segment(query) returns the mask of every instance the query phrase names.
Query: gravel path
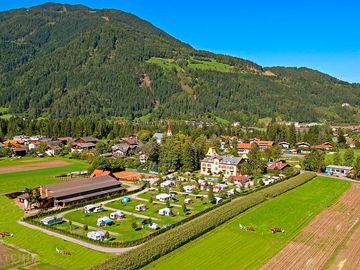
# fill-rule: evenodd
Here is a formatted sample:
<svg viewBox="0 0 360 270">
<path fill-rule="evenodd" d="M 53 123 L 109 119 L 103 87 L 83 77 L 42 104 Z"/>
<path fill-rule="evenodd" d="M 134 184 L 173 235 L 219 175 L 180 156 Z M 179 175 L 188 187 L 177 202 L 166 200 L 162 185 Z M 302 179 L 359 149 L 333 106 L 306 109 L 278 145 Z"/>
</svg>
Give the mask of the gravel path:
<svg viewBox="0 0 360 270">
<path fill-rule="evenodd" d="M 67 236 L 51 231 L 45 229 L 22 221 L 18 221 L 19 224 L 34 230 L 40 231 L 48 235 L 56 237 L 64 240 L 70 242 L 80 245 L 87 248 L 101 252 L 107 253 L 122 254 L 131 250 L 137 247 L 137 246 L 133 247 L 119 248 L 113 248 L 100 246 L 93 244 L 74 238 Z"/>
</svg>

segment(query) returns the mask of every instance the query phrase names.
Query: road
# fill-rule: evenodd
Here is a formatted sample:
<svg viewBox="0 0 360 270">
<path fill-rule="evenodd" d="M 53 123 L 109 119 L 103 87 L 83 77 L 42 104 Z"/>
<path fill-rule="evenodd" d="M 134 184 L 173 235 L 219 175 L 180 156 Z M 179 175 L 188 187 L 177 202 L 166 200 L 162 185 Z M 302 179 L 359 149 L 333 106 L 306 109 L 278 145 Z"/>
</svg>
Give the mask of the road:
<svg viewBox="0 0 360 270">
<path fill-rule="evenodd" d="M 48 235 L 56 237 L 64 240 L 70 242 L 74 243 L 93 250 L 106 253 L 121 254 L 122 254 L 131 250 L 139 246 L 120 248 L 114 248 L 99 246 L 98 245 L 89 243 L 75 238 L 67 236 L 36 226 L 22 221 L 18 221 L 18 223 L 28 228 L 35 230 L 40 231 Z"/>
<path fill-rule="evenodd" d="M 348 181 L 351 182 L 355 183 L 360 184 L 360 181 L 358 180 L 351 179 L 346 177 L 339 176 L 335 176 L 324 173 L 317 173 L 316 172 L 317 176 L 321 176 L 335 179 Z"/>
</svg>

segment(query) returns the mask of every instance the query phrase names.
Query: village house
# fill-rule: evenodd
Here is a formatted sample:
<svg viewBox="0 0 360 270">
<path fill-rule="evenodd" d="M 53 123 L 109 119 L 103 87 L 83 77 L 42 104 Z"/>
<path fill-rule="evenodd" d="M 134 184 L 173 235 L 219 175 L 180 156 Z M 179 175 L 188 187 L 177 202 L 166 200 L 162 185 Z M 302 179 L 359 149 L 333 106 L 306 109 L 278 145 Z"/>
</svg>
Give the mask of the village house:
<svg viewBox="0 0 360 270">
<path fill-rule="evenodd" d="M 356 148 L 356 141 L 352 140 L 350 140 L 346 142 L 346 144 L 349 148 L 354 149 Z"/>
<path fill-rule="evenodd" d="M 285 169 L 290 167 L 290 165 L 284 162 L 280 161 L 281 162 L 274 162 L 267 167 L 267 171 L 272 171 L 277 170 L 281 171 Z"/>
<path fill-rule="evenodd" d="M 311 149 L 323 150 L 328 151 L 332 150 L 334 147 L 335 146 L 331 143 L 329 142 L 325 142 L 319 145 L 315 145 L 311 146 Z"/>
<path fill-rule="evenodd" d="M 210 148 L 205 158 L 201 162 L 201 174 L 206 175 L 218 175 L 222 173 L 224 177 L 228 178 L 231 176 L 240 175 L 240 168 L 241 164 L 245 162 L 245 159 L 231 155 L 226 155 L 222 156 L 217 154 L 213 148 Z"/>
<path fill-rule="evenodd" d="M 346 176 L 350 175 L 352 173 L 353 167 L 347 166 L 329 165 L 325 167 L 325 173 L 333 175 Z"/>
<path fill-rule="evenodd" d="M 75 140 L 74 143 L 89 143 L 96 144 L 99 140 L 93 137 L 87 136 L 89 137 L 81 137 Z"/>
<path fill-rule="evenodd" d="M 258 145 L 259 149 L 264 150 L 274 145 L 274 142 L 272 141 L 264 141 L 258 138 L 252 138 L 251 140 L 250 138 L 250 143 L 256 143 Z"/>
<path fill-rule="evenodd" d="M 49 145 L 47 146 L 46 146 L 45 150 L 45 154 L 49 156 L 55 156 L 59 154 L 61 152 L 62 148 L 60 146 L 56 145 Z"/>
<path fill-rule="evenodd" d="M 297 144 L 295 145 L 297 149 L 308 149 L 312 146 L 308 143 L 306 142 L 297 142 L 299 143 L 295 143 Z"/>
<path fill-rule="evenodd" d="M 96 148 L 96 144 L 91 142 L 87 143 L 80 143 L 74 142 L 71 148 L 71 153 L 82 153 L 80 152 L 91 150 Z"/>
<path fill-rule="evenodd" d="M 256 148 L 256 143 L 239 143 L 237 147 L 238 153 L 239 154 L 247 154 L 249 153 L 251 149 Z"/>
<path fill-rule="evenodd" d="M 33 141 L 28 144 L 28 148 L 29 152 L 31 150 L 36 150 L 40 147 L 41 143 L 40 141 Z"/>
<path fill-rule="evenodd" d="M 279 142 L 278 145 L 283 149 L 290 149 L 290 143 L 283 141 L 281 142 Z"/>
</svg>

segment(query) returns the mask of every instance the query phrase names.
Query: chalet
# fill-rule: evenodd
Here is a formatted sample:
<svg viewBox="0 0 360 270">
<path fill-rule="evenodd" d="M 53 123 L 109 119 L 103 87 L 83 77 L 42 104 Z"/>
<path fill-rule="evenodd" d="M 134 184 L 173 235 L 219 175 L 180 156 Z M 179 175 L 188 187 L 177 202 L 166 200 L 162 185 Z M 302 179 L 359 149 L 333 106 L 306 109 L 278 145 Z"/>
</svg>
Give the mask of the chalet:
<svg viewBox="0 0 360 270">
<path fill-rule="evenodd" d="M 96 144 L 99 140 L 95 138 L 91 137 L 81 137 L 77 139 L 73 142 L 76 143 L 81 143 L 81 144 L 85 143 L 89 143 Z"/>
<path fill-rule="evenodd" d="M 101 177 L 96 177 L 79 180 L 72 181 L 56 184 L 40 186 L 39 190 L 42 199 L 52 201 L 54 206 L 65 206 L 77 203 L 81 201 L 94 199 L 103 196 L 117 193 L 126 190 L 126 189 L 122 187 L 120 182 L 119 182 L 114 178 L 110 176 L 99 176 Z"/>
<path fill-rule="evenodd" d="M 328 142 L 324 142 L 323 144 L 311 146 L 311 149 L 324 150 L 328 151 L 333 149 L 334 147 L 334 145 L 332 143 Z"/>
<path fill-rule="evenodd" d="M 347 140 L 346 144 L 349 148 L 353 149 L 356 148 L 356 141 L 352 140 L 348 141 Z"/>
<path fill-rule="evenodd" d="M 96 144 L 91 142 L 87 143 L 73 143 L 73 144 L 71 148 L 71 153 L 82 153 L 80 152 L 91 150 L 96 148 Z"/>
<path fill-rule="evenodd" d="M 208 175 L 212 174 L 217 175 L 221 173 L 226 177 L 234 176 L 240 174 L 240 168 L 241 164 L 245 162 L 245 159 L 231 155 L 226 155 L 222 156 L 217 154 L 214 149 L 210 148 L 208 152 L 206 157 L 201 161 L 201 174 Z"/>
<path fill-rule="evenodd" d="M 300 142 L 296 143 L 296 148 L 299 149 L 309 149 L 311 145 L 309 143 L 305 142 Z"/>
<path fill-rule="evenodd" d="M 11 151 L 13 157 L 23 157 L 27 155 L 28 151 L 28 149 L 23 147 L 19 147 L 17 148 L 12 148 Z"/>
<path fill-rule="evenodd" d="M 280 162 L 282 161 L 278 162 L 274 162 L 267 167 L 267 171 L 270 171 L 277 170 L 281 171 L 285 169 L 290 167 L 290 165 L 284 162 Z"/>
<path fill-rule="evenodd" d="M 230 179 L 234 181 L 235 184 L 244 184 L 250 181 L 251 179 L 251 177 L 247 175 L 239 175 L 235 176 L 231 176 Z"/>
<path fill-rule="evenodd" d="M 289 149 L 290 147 L 290 143 L 283 141 L 281 142 L 279 142 L 278 145 L 283 149 Z"/>
<path fill-rule="evenodd" d="M 254 139 L 250 139 L 250 143 L 256 143 L 260 149 L 264 150 L 274 145 L 274 142 L 272 141 L 264 141 L 260 139 L 256 138 L 252 138 Z"/>
<path fill-rule="evenodd" d="M 57 140 L 59 141 L 64 145 L 71 143 L 74 141 L 74 138 L 70 137 L 58 137 Z"/>
<path fill-rule="evenodd" d="M 28 144 L 28 149 L 31 150 L 36 150 L 40 147 L 41 143 L 40 141 L 33 141 Z"/>
<path fill-rule="evenodd" d="M 239 154 L 247 154 L 249 153 L 251 149 L 256 148 L 256 143 L 240 143 L 239 145 L 238 143 L 237 149 Z"/>
<path fill-rule="evenodd" d="M 120 143 L 124 143 L 128 145 L 129 145 L 130 149 L 133 149 L 143 146 L 143 142 L 142 142 L 135 136 L 129 136 L 131 137 L 122 138 L 120 141 Z"/>
<path fill-rule="evenodd" d="M 325 173 L 333 175 L 346 176 L 347 176 L 352 173 L 353 167 L 347 166 L 329 165 L 327 167 L 326 165 Z"/>
<path fill-rule="evenodd" d="M 124 143 L 118 143 L 120 144 L 113 145 L 112 148 L 112 153 L 114 157 L 121 158 L 127 157 L 130 149 L 130 146 L 128 144 Z"/>
<path fill-rule="evenodd" d="M 56 145 L 48 145 L 45 149 L 45 154 L 47 154 L 49 156 L 53 156 L 57 155 L 61 152 L 62 148 L 60 146 Z"/>
</svg>

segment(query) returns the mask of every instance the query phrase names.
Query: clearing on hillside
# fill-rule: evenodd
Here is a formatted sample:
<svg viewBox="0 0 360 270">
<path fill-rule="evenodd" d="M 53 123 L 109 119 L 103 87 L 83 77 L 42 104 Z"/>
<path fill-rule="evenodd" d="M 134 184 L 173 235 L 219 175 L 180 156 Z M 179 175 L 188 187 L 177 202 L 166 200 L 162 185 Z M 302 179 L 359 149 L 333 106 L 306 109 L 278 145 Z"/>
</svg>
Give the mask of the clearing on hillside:
<svg viewBox="0 0 360 270">
<path fill-rule="evenodd" d="M 0 174 L 12 173 L 15 172 L 28 171 L 42 169 L 60 167 L 67 166 L 71 164 L 69 162 L 61 160 L 52 160 L 54 161 L 34 162 L 36 163 L 25 164 L 10 166 L 4 166 L 0 167 Z"/>
<path fill-rule="evenodd" d="M 213 269 L 214 265 L 219 265 L 221 269 L 258 269 L 267 261 L 284 247 L 310 220 L 324 209 L 333 204 L 350 186 L 348 182 L 322 177 L 318 177 L 313 180 L 287 193 L 266 202 L 221 226 L 158 260 L 146 267 L 146 269 L 205 269 L 203 270 Z M 272 234 L 270 229 L 276 227 L 285 229 L 285 233 Z M 253 227 L 255 231 L 240 230 L 240 225 Z"/>
<path fill-rule="evenodd" d="M 360 216 L 360 185 L 353 184 L 351 188 L 344 194 L 338 202 L 331 207 L 320 214 L 294 239 L 278 254 L 269 261 L 262 269 L 267 270 L 273 269 L 275 270 L 290 269 L 294 270 L 299 269 L 322 269 L 325 264 L 338 246 L 345 238 L 358 221 Z M 346 256 L 352 257 L 355 256 L 356 249 L 350 248 L 349 252 Z M 359 254 L 357 254 L 357 259 L 359 258 Z M 357 246 L 352 245 L 353 248 Z"/>
</svg>

